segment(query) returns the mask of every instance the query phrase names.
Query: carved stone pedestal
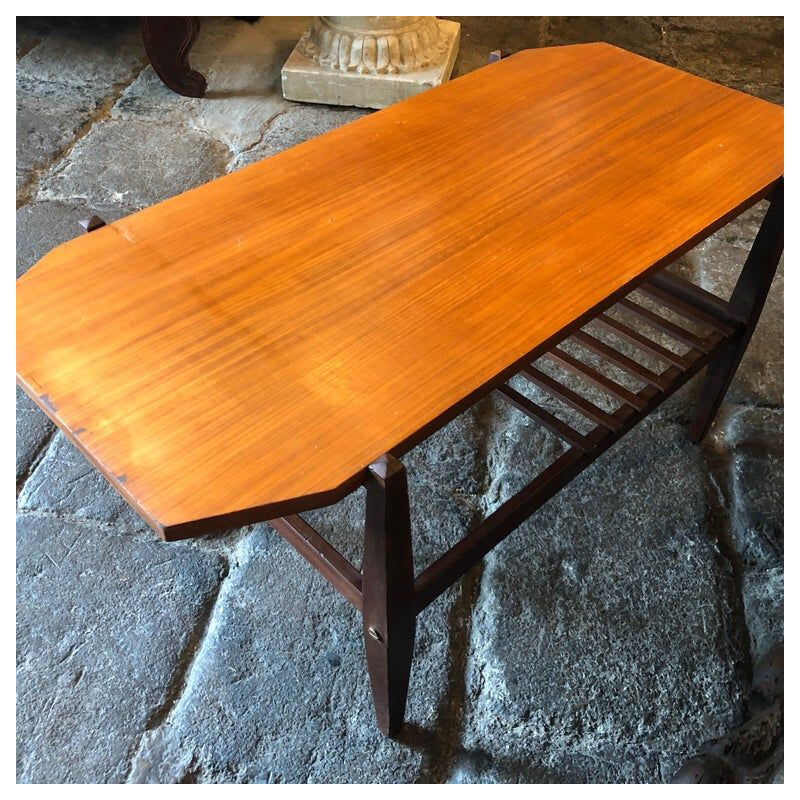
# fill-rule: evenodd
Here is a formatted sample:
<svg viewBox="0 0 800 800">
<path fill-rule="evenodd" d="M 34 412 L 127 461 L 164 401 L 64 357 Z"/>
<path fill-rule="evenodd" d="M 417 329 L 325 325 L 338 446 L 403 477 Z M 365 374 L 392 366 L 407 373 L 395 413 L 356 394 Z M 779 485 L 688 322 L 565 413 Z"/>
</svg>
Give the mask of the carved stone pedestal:
<svg viewBox="0 0 800 800">
<path fill-rule="evenodd" d="M 315 17 L 309 30 L 303 35 L 282 69 L 282 88 L 285 99 L 307 102 L 375 108 L 381 108 L 438 85 L 449 79 L 458 50 L 460 27 L 458 23 L 431 17 L 378 16 L 374 17 Z"/>
</svg>

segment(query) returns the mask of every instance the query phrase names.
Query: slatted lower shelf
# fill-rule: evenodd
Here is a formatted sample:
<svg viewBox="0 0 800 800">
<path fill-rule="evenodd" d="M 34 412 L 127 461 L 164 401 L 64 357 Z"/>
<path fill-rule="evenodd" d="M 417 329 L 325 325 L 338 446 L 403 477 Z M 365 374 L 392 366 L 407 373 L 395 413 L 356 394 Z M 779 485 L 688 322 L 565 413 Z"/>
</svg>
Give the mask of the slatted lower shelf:
<svg viewBox="0 0 800 800">
<path fill-rule="evenodd" d="M 629 348 L 661 363 L 663 368 L 657 372 L 583 329 L 572 332 L 540 357 L 621 404 L 611 413 L 530 363 L 521 369 L 518 376 L 593 425 L 588 432 L 581 432 L 506 382 L 492 387 L 497 397 L 512 405 L 566 443 L 567 450 L 527 485 L 415 578 L 414 603 L 418 614 L 542 505 L 705 366 L 731 338 L 737 336 L 744 322 L 735 318 L 726 302 L 671 274 L 662 272 L 640 285 L 636 291 L 657 308 L 643 306 L 639 299 L 630 295 L 596 316 L 591 322 L 627 343 Z M 298 515 L 274 520 L 270 523 L 359 610 L 362 603 L 362 573 Z M 599 364 L 591 365 L 563 348 L 569 341 L 571 350 L 590 353 L 595 361 L 620 370 L 644 386 L 636 392 L 603 373 Z M 635 318 L 685 350 L 679 354 L 617 317 Z M 663 315 L 663 308 L 693 325 L 695 331 Z"/>
</svg>

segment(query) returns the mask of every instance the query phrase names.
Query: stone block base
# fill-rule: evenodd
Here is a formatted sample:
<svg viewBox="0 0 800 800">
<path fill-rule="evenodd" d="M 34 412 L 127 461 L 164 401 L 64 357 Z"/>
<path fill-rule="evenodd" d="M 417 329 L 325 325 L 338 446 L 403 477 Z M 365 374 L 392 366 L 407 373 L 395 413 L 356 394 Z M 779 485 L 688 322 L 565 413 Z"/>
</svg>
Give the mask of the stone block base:
<svg viewBox="0 0 800 800">
<path fill-rule="evenodd" d="M 281 70 L 283 96 L 289 100 L 305 102 L 379 109 L 439 85 L 448 80 L 452 72 L 459 45 L 460 35 L 460 23 L 445 20 L 437 20 L 443 36 L 447 41 L 448 47 L 441 62 L 410 73 L 380 74 L 360 74 L 356 72 L 344 72 L 321 66 L 303 53 L 300 42 L 296 46 Z"/>
</svg>

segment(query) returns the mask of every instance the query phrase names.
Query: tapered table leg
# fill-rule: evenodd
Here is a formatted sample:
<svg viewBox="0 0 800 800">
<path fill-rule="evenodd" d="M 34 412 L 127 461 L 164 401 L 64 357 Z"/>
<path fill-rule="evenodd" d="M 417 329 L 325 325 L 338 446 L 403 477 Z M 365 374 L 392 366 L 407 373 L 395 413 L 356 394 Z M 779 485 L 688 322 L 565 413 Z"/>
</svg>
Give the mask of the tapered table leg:
<svg viewBox="0 0 800 800">
<path fill-rule="evenodd" d="M 415 635 L 415 619 L 413 596 L 413 562 L 406 472 L 402 463 L 389 454 L 370 465 L 367 489 L 365 543 L 363 565 L 363 624 L 366 655 L 378 725 L 383 734 L 392 735 L 401 727 L 404 717 Z"/>
<path fill-rule="evenodd" d="M 700 441 L 707 431 L 727 391 L 749 343 L 760 316 L 783 250 L 783 178 L 772 192 L 768 210 L 764 218 L 730 300 L 731 315 L 742 324 L 741 330 L 709 365 L 690 427 L 690 435 L 694 441 Z"/>
</svg>

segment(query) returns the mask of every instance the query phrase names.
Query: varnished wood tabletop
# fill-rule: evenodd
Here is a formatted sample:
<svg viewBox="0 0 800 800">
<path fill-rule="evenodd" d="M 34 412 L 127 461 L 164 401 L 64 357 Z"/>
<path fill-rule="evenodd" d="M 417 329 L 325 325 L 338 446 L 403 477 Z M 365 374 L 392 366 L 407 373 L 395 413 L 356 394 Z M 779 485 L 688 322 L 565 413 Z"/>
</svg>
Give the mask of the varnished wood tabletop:
<svg viewBox="0 0 800 800">
<path fill-rule="evenodd" d="M 781 108 L 603 44 L 525 51 L 55 248 L 17 282 L 17 380 L 147 520 L 168 539 L 330 503 L 361 480 L 367 464 L 432 424 L 504 370 L 625 286 L 702 238 L 770 188 L 783 172 L 783 114 Z"/>
</svg>

